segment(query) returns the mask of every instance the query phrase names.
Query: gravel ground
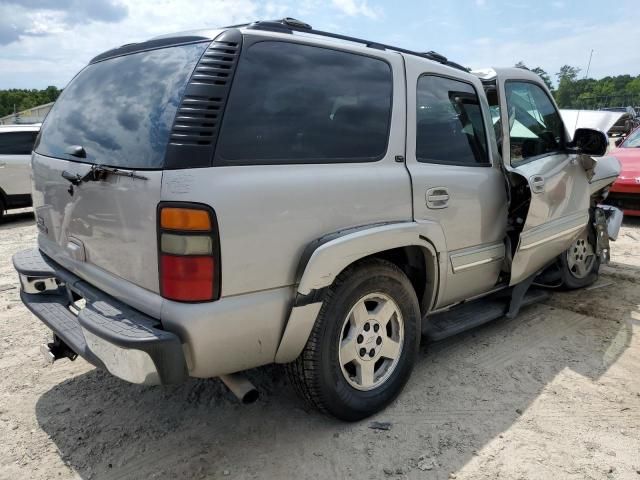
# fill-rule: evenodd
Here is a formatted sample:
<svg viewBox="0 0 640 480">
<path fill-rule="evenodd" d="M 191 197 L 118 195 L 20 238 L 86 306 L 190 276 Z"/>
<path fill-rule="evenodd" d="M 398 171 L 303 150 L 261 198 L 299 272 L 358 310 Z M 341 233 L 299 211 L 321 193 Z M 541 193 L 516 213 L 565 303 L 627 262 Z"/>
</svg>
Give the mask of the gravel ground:
<svg viewBox="0 0 640 480">
<path fill-rule="evenodd" d="M 80 360 L 44 366 L 37 347 L 48 339 L 47 329 L 20 304 L 16 277 L 11 266 L 11 254 L 34 244 L 36 234 L 30 211 L 10 215 L 0 228 L 0 479 L 101 478 L 264 478 L 553 479 L 640 479 L 640 221 L 627 221 L 613 249 L 613 263 L 603 268 L 600 280 L 590 289 L 569 293 L 554 293 L 546 302 L 524 309 L 516 320 L 502 319 L 475 330 L 423 348 L 411 380 L 396 402 L 372 419 L 353 424 L 341 423 L 309 410 L 296 398 L 279 368 L 258 369 L 250 374 L 263 395 L 256 404 L 241 407 L 218 380 L 194 380 L 177 387 L 140 387 L 115 379 Z M 392 423 L 388 431 L 369 428 L 373 420 Z"/>
</svg>

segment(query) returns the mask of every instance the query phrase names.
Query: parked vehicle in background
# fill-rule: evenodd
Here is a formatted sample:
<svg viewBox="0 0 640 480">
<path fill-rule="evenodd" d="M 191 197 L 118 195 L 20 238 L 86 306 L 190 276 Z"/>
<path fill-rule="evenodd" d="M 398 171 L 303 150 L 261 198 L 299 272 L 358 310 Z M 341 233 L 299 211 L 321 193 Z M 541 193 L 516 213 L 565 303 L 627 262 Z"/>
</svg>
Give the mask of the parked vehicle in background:
<svg viewBox="0 0 640 480">
<path fill-rule="evenodd" d="M 341 419 L 356 420 L 376 412 L 393 400 L 410 376 L 422 336 L 438 340 L 506 314 L 516 316 L 521 306 L 540 298 L 526 294 L 534 279 L 579 289 L 594 282 L 622 219 L 615 208 L 597 208 L 604 189 L 616 179 L 619 166 L 613 157 L 598 163 L 591 157 L 605 154 L 608 140 L 603 132 L 579 128 L 571 139 L 548 89 L 539 76 L 524 69 L 489 69 L 473 74 L 435 53 L 417 53 L 374 42 L 318 31 L 296 20 L 285 19 L 163 37 L 144 43 L 126 45 L 98 56 L 69 83 L 47 118 L 33 156 L 34 194 L 39 246 L 14 255 L 13 263 L 21 278 L 21 299 L 55 334 L 43 351 L 50 360 L 80 356 L 130 383 L 160 384 L 218 376 L 236 393 L 240 382 L 226 375 L 273 362 L 287 364 L 293 385 L 310 404 Z"/>
<path fill-rule="evenodd" d="M 634 108 L 629 106 L 630 107 L 613 107 L 601 108 L 602 111 L 615 112 L 623 114 L 615 124 L 610 129 L 608 133 L 612 136 L 618 135 L 623 136 L 628 135 L 632 130 L 640 125 L 640 117 Z"/>
<path fill-rule="evenodd" d="M 561 109 L 560 113 L 570 135 L 580 128 L 587 128 L 600 130 L 605 133 L 610 137 L 614 135 L 611 130 L 615 125 L 621 121 L 627 114 L 623 112 L 613 112 L 598 110 L 585 110 Z"/>
<path fill-rule="evenodd" d="M 616 148 L 610 151 L 609 155 L 616 157 L 619 161 L 621 165 L 621 171 L 619 177 L 612 186 L 609 194 L 606 200 L 607 204 L 615 206 L 623 210 L 625 215 L 640 216 L 640 126 L 623 139 L 616 141 Z"/>
<path fill-rule="evenodd" d="M 38 133 L 40 129 L 40 123 L 31 125 L 0 125 L 0 220 L 4 214 L 6 210 L 27 207 L 32 205 L 31 190 L 31 170 L 30 166 L 32 150 Z"/>
</svg>

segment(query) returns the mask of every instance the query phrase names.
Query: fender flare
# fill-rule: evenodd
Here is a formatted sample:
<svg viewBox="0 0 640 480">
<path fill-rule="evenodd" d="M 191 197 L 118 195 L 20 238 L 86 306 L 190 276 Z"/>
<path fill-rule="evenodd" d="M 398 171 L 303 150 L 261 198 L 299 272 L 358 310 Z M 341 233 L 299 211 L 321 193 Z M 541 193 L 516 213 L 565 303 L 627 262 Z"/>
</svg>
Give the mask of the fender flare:
<svg viewBox="0 0 640 480">
<path fill-rule="evenodd" d="M 332 284 L 337 276 L 347 267 L 358 260 L 377 253 L 401 247 L 418 246 L 429 252 L 434 263 L 433 267 L 438 277 L 434 283 L 436 290 L 440 290 L 442 282 L 440 272 L 447 267 L 439 264 L 447 255 L 439 255 L 445 248 L 445 239 L 441 226 L 435 222 L 403 222 L 399 223 L 381 224 L 345 230 L 332 234 L 312 242 L 303 255 L 299 271 L 299 280 L 296 297 L 283 333 L 275 358 L 275 363 L 287 363 L 296 359 L 302 351 L 308 339 L 321 307 L 324 290 Z M 437 291 L 432 300 L 437 296 Z"/>
</svg>

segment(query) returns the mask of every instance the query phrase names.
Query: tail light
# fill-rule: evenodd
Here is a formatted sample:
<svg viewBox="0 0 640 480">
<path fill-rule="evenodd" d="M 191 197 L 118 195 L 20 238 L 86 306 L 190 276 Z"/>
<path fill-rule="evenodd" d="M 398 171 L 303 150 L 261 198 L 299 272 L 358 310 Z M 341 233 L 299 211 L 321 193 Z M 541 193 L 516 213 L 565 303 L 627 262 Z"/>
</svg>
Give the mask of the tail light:
<svg viewBox="0 0 640 480">
<path fill-rule="evenodd" d="M 172 300 L 186 302 L 203 302 L 217 300 L 220 295 L 220 258 L 219 235 L 215 212 L 204 204 L 172 203 L 160 203 L 158 210 L 159 261 L 160 292 L 163 297 Z"/>
</svg>

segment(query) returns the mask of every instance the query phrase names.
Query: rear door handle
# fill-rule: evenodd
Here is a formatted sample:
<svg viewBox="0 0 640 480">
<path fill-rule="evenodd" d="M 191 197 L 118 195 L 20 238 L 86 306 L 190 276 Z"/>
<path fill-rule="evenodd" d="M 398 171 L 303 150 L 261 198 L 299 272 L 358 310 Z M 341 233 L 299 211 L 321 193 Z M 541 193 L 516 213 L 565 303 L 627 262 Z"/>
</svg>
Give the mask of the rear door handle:
<svg viewBox="0 0 640 480">
<path fill-rule="evenodd" d="M 426 195 L 426 204 L 429 209 L 440 209 L 448 207 L 448 203 L 450 198 L 447 187 L 435 187 L 427 190 Z"/>
<path fill-rule="evenodd" d="M 540 193 L 544 192 L 545 188 L 545 178 L 539 175 L 535 175 L 531 177 L 530 176 L 530 181 L 531 189 L 533 193 Z"/>
</svg>

